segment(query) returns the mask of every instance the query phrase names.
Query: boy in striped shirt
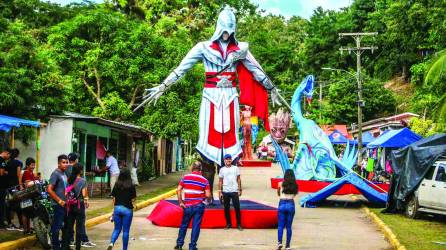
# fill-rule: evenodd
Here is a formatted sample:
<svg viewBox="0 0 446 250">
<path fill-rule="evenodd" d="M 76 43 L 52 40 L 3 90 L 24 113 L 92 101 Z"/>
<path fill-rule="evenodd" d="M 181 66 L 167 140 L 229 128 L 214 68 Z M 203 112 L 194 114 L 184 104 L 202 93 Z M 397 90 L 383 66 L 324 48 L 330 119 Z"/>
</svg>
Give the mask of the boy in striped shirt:
<svg viewBox="0 0 446 250">
<path fill-rule="evenodd" d="M 197 242 L 199 237 L 201 224 L 205 206 L 204 202 L 206 198 L 209 202 L 211 198 L 210 187 L 208 180 L 201 175 L 201 163 L 197 161 L 192 164 L 192 172 L 186 175 L 181 179 L 177 188 L 177 195 L 179 204 L 183 209 L 183 216 L 179 231 L 176 245 L 174 249 L 182 249 L 188 225 L 193 218 L 192 226 L 191 241 L 188 249 L 193 250 L 197 249 Z M 184 202 L 183 199 L 182 194 L 184 194 Z"/>
</svg>

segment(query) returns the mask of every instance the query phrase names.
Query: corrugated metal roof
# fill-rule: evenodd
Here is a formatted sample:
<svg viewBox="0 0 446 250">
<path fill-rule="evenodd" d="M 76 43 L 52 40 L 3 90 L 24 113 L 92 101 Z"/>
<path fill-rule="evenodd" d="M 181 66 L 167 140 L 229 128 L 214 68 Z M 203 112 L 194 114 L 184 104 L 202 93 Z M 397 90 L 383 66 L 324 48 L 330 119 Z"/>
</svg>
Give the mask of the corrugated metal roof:
<svg viewBox="0 0 446 250">
<path fill-rule="evenodd" d="M 73 112 L 64 112 L 64 114 L 62 115 L 53 115 L 50 117 L 61 118 L 69 118 L 77 120 L 90 121 L 107 126 L 123 129 L 128 129 L 137 132 L 149 134 L 153 134 L 152 132 L 139 126 L 133 124 L 115 121 L 105 119 L 98 117 L 91 116 Z"/>
</svg>

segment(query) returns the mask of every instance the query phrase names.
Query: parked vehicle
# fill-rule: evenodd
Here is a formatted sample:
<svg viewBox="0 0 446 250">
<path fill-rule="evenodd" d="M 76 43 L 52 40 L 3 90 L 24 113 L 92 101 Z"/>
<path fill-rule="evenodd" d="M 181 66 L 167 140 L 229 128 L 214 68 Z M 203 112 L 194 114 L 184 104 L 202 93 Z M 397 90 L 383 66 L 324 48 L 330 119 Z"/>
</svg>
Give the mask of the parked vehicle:
<svg viewBox="0 0 446 250">
<path fill-rule="evenodd" d="M 441 160 L 435 162 L 431 167 L 419 186 L 407 203 L 405 213 L 407 217 L 412 218 L 416 218 L 422 213 L 430 213 L 435 214 L 446 215 L 446 160 Z"/>
<path fill-rule="evenodd" d="M 34 184 L 20 190 L 19 186 L 10 189 L 8 193 L 7 202 L 13 206 L 19 206 L 23 213 L 25 215 L 32 220 L 33 226 L 38 240 L 44 249 L 51 249 L 51 243 L 50 226 L 52 221 L 53 213 L 52 205 L 47 192 L 47 187 L 49 185 L 45 182 L 35 181 Z"/>
</svg>

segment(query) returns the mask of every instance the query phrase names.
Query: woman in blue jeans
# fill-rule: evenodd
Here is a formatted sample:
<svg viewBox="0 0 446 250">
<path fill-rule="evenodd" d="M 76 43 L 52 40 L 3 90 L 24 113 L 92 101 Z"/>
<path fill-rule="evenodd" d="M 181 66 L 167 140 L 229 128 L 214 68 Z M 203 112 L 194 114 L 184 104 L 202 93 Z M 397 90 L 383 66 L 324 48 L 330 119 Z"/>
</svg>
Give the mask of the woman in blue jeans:
<svg viewBox="0 0 446 250">
<path fill-rule="evenodd" d="M 279 183 L 278 186 L 277 193 L 280 198 L 278 210 L 278 250 L 282 249 L 282 241 L 284 228 L 286 228 L 287 233 L 286 244 L 286 250 L 290 249 L 290 244 L 292 233 L 292 223 L 294 218 L 295 212 L 295 208 L 294 199 L 298 192 L 298 188 L 293 170 L 289 169 L 285 171 L 284 177 L 284 181 Z"/>
<path fill-rule="evenodd" d="M 133 203 L 136 198 L 136 191 L 135 187 L 132 182 L 130 171 L 126 168 L 121 170 L 118 178 L 112 191 L 113 202 L 114 206 L 113 219 L 115 225 L 114 228 L 108 250 L 111 250 L 119 236 L 120 232 L 123 231 L 122 239 L 123 243 L 123 250 L 127 250 L 128 246 L 130 228 L 133 216 Z"/>
</svg>

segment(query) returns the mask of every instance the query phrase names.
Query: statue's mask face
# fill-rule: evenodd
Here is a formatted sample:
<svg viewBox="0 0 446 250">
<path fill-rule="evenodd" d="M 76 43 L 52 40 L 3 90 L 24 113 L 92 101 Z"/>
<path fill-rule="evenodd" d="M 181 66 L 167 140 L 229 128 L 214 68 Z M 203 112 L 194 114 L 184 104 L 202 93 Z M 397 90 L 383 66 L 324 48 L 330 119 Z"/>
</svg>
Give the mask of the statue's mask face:
<svg viewBox="0 0 446 250">
<path fill-rule="evenodd" d="M 279 143 L 284 141 L 288 130 L 287 126 L 284 124 L 275 124 L 271 129 L 271 136 Z"/>
<path fill-rule="evenodd" d="M 221 39 L 224 41 L 228 41 L 230 37 L 229 33 L 225 31 L 222 35 Z"/>
<path fill-rule="evenodd" d="M 269 118 L 269 122 L 271 130 L 270 129 L 270 134 L 273 139 L 280 143 L 284 141 L 286 137 L 288 130 L 290 126 L 291 118 L 290 114 L 288 112 L 284 112 L 283 109 L 279 109 L 276 113 L 271 114 Z"/>
</svg>

